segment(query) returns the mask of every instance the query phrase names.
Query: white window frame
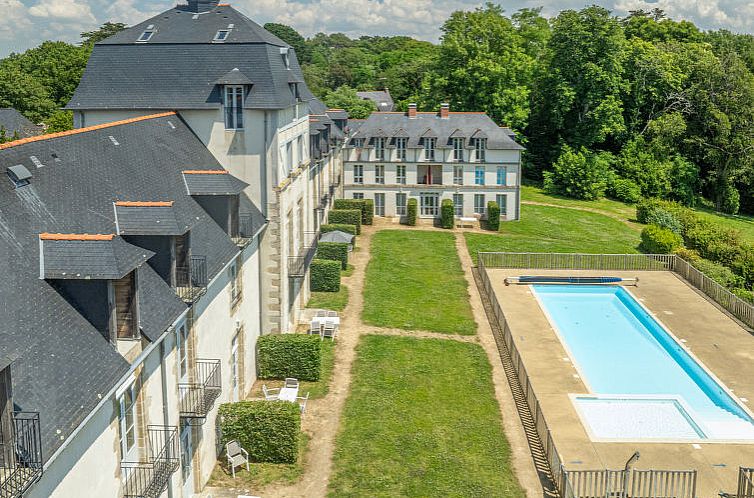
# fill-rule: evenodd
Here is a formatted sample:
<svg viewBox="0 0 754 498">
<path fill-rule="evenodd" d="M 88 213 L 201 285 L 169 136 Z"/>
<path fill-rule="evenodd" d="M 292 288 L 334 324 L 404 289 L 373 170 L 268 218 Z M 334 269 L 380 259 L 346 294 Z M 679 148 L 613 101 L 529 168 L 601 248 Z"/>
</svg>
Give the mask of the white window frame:
<svg viewBox="0 0 754 498">
<path fill-rule="evenodd" d="M 134 381 L 124 389 L 122 393 L 117 397 L 118 407 L 119 445 L 121 453 L 121 460 L 127 460 L 131 458 L 137 442 L 137 401 L 136 382 L 134 378 Z"/>
<path fill-rule="evenodd" d="M 227 29 L 222 29 L 217 31 L 213 39 L 213 42 L 219 42 L 221 43 L 226 41 L 229 36 L 231 30 Z"/>
<path fill-rule="evenodd" d="M 486 156 L 487 138 L 477 138 L 475 140 L 475 144 L 476 162 L 486 162 Z"/>
<path fill-rule="evenodd" d="M 455 161 L 462 162 L 464 159 L 464 142 L 463 138 L 454 137 L 452 140 L 453 142 L 453 160 Z"/>
<path fill-rule="evenodd" d="M 500 217 L 503 218 L 507 215 L 507 194 L 497 194 L 496 197 L 496 203 L 497 201 L 499 207 Z"/>
<path fill-rule="evenodd" d="M 385 159 L 385 137 L 374 137 L 375 145 L 375 160 L 384 161 Z"/>
<path fill-rule="evenodd" d="M 384 165 L 375 165 L 375 183 L 378 184 L 384 184 L 385 182 L 385 169 Z"/>
<path fill-rule="evenodd" d="M 505 166 L 497 166 L 496 175 L 496 182 L 498 186 L 506 186 L 507 184 L 507 167 Z"/>
<path fill-rule="evenodd" d="M 425 161 L 431 162 L 435 161 L 436 141 L 436 138 L 432 137 L 426 137 L 423 139 L 424 145 L 424 157 Z"/>
<path fill-rule="evenodd" d="M 228 85 L 223 88 L 223 111 L 225 126 L 226 130 L 244 130 L 244 125 L 243 108 L 244 90 L 244 86 L 234 86 Z"/>
<path fill-rule="evenodd" d="M 454 205 L 454 216 L 463 216 L 463 198 L 464 198 L 463 194 L 458 193 L 454 193 L 452 198 Z"/>
<path fill-rule="evenodd" d="M 407 193 L 396 193 L 396 215 L 401 216 L 405 216 L 407 213 Z"/>
<path fill-rule="evenodd" d="M 486 211 L 486 207 L 485 204 L 486 200 L 484 194 L 474 194 L 474 214 L 484 215 Z M 478 202 L 481 198 L 481 203 Z"/>
<path fill-rule="evenodd" d="M 178 357 L 179 378 L 183 379 L 187 377 L 189 369 L 189 348 L 188 341 L 189 343 L 190 330 L 186 322 L 185 322 L 176 328 L 176 337 Z"/>
<path fill-rule="evenodd" d="M 364 193 L 359 193 L 355 192 L 352 194 L 352 198 L 355 199 L 364 199 Z"/>
<path fill-rule="evenodd" d="M 458 165 L 454 165 L 453 168 L 453 184 L 456 185 L 463 185 L 463 176 L 464 170 L 463 166 Z"/>
<path fill-rule="evenodd" d="M 146 43 L 151 39 L 154 34 L 154 30 L 150 29 L 147 29 L 141 33 L 137 39 L 137 43 Z"/>
<path fill-rule="evenodd" d="M 240 279 L 241 265 L 238 257 L 232 261 L 228 267 L 228 274 L 230 282 L 231 296 L 231 307 L 233 307 L 240 301 L 242 294 L 242 289 Z"/>
<path fill-rule="evenodd" d="M 481 185 L 481 186 L 485 185 L 485 180 L 486 168 L 483 166 L 476 166 L 475 171 L 475 175 L 474 184 L 477 185 Z"/>
<path fill-rule="evenodd" d="M 363 184 L 364 180 L 363 165 L 354 165 L 353 170 L 353 183 L 356 184 Z"/>
<path fill-rule="evenodd" d="M 402 161 L 406 160 L 407 137 L 399 137 L 395 139 L 396 147 L 396 156 L 397 160 Z"/>
<path fill-rule="evenodd" d="M 385 193 L 374 193 L 374 201 L 375 215 L 380 216 L 385 216 Z"/>
<path fill-rule="evenodd" d="M 397 184 L 405 184 L 407 183 L 406 174 L 406 166 L 404 165 L 397 165 L 396 168 L 396 180 Z"/>
</svg>

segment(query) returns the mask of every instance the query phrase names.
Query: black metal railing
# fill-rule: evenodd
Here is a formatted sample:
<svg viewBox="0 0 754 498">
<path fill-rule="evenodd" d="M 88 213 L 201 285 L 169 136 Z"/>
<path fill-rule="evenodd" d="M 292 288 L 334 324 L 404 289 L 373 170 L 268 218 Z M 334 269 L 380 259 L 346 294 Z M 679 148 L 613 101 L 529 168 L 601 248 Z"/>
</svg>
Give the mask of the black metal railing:
<svg viewBox="0 0 754 498">
<path fill-rule="evenodd" d="M 188 383 L 179 383 L 179 411 L 180 417 L 188 419 L 205 419 L 222 390 L 220 360 L 210 359 L 197 359 L 190 375 L 193 381 Z"/>
<path fill-rule="evenodd" d="M 12 422 L 10 426 L 12 434 L 3 434 L 0 424 L 0 498 L 20 498 L 41 476 L 43 468 L 43 457 L 41 447 L 41 440 L 39 414 L 35 412 L 14 412 L 12 416 Z"/>
<path fill-rule="evenodd" d="M 151 425 L 147 427 L 146 450 L 146 455 L 142 462 L 122 462 L 121 467 L 124 485 L 124 498 L 157 498 L 164 492 L 172 474 L 178 469 L 180 456 L 178 442 L 178 432 L 176 427 L 170 426 Z"/>
<path fill-rule="evenodd" d="M 193 302 L 206 291 L 208 280 L 207 263 L 206 256 L 195 256 L 191 255 L 189 262 L 189 266 L 176 267 L 176 292 L 181 299 L 187 302 Z"/>
<path fill-rule="evenodd" d="M 288 259 L 288 274 L 289 278 L 301 278 L 305 277 L 308 268 L 316 253 L 319 236 L 319 232 L 306 232 L 308 240 L 296 256 L 290 256 Z"/>
</svg>

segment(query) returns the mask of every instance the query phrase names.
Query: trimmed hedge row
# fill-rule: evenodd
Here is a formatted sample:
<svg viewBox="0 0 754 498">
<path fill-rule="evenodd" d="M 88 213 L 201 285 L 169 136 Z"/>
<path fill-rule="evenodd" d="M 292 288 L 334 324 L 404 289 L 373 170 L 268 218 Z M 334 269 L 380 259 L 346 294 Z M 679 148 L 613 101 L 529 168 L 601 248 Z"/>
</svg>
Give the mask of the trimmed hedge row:
<svg viewBox="0 0 754 498">
<path fill-rule="evenodd" d="M 332 209 L 328 215 L 328 220 L 329 224 L 341 224 L 354 225 L 356 228 L 356 235 L 361 234 L 361 227 L 362 211 L 357 209 Z"/>
<path fill-rule="evenodd" d="M 441 205 L 441 224 L 442 228 L 451 229 L 454 225 L 454 205 L 452 199 L 443 199 Z"/>
<path fill-rule="evenodd" d="M 341 262 L 342 268 L 343 270 L 347 269 L 348 259 L 348 244 L 339 242 L 320 242 L 317 247 L 317 251 L 315 257 L 319 259 L 332 260 Z"/>
<path fill-rule="evenodd" d="M 353 235 L 357 235 L 355 225 L 347 224 L 331 223 L 329 224 L 324 224 L 320 226 L 320 232 L 322 234 L 334 231 L 341 231 Z"/>
<path fill-rule="evenodd" d="M 222 404 L 219 408 L 221 439 L 223 446 L 229 441 L 238 440 L 240 444 L 249 454 L 249 460 L 253 462 L 283 463 L 292 464 L 296 462 L 298 456 L 299 440 L 301 431 L 300 410 L 297 403 L 257 401 L 241 401 L 241 402 Z"/>
<path fill-rule="evenodd" d="M 361 210 L 361 223 L 364 225 L 372 225 L 374 213 L 374 201 L 371 199 L 335 199 L 333 207 L 338 210 Z"/>
<path fill-rule="evenodd" d="M 641 247 L 643 251 L 652 254 L 667 254 L 671 253 L 677 249 L 683 247 L 683 240 L 681 236 L 665 228 L 660 227 L 656 225 L 649 225 L 641 231 Z"/>
<path fill-rule="evenodd" d="M 417 199 L 413 198 L 409 198 L 407 202 L 407 209 L 406 224 L 410 226 L 415 226 L 417 220 L 418 204 Z"/>
<path fill-rule="evenodd" d="M 261 336 L 257 341 L 258 352 L 257 357 L 258 375 L 260 379 L 283 379 L 290 377 L 308 381 L 317 381 L 320 377 L 321 353 L 321 342 L 317 336 L 294 334 L 271 334 Z"/>
<path fill-rule="evenodd" d="M 310 290 L 314 292 L 338 292 L 340 289 L 340 280 L 341 264 L 339 261 L 335 261 L 324 259 L 313 259 L 310 268 Z"/>
<path fill-rule="evenodd" d="M 500 207 L 496 201 L 489 201 L 487 205 L 487 226 L 489 230 L 494 231 L 499 231 L 500 225 Z"/>
<path fill-rule="evenodd" d="M 372 225 L 374 216 L 374 199 L 365 199 L 364 205 L 364 209 L 362 211 L 362 224 L 367 225 Z"/>
</svg>

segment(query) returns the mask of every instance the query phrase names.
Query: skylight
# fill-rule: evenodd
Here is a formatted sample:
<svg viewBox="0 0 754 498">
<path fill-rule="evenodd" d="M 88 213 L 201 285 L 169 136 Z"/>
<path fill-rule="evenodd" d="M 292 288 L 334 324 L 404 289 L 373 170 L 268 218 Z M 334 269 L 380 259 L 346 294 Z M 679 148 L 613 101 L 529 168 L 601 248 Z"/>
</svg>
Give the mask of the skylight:
<svg viewBox="0 0 754 498">
<path fill-rule="evenodd" d="M 15 165 L 6 169 L 6 173 L 16 188 L 19 188 L 30 184 L 30 180 L 32 175 L 25 166 L 21 165 Z"/>
<path fill-rule="evenodd" d="M 227 38 L 229 34 L 229 30 L 218 30 L 213 40 L 214 41 L 225 41 Z"/>
<path fill-rule="evenodd" d="M 141 34 L 137 40 L 139 42 L 146 42 L 150 40 L 154 33 L 154 31 L 148 30 L 146 30 Z"/>
</svg>

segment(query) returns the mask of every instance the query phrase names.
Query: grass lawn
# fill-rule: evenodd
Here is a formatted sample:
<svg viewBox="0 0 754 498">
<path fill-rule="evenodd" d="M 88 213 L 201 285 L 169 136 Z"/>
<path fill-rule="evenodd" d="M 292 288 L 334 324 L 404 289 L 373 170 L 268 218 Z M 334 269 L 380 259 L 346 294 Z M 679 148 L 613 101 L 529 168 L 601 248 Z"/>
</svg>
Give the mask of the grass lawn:
<svg viewBox="0 0 754 498">
<path fill-rule="evenodd" d="M 641 233 L 621 222 L 602 214 L 547 206 L 529 205 L 522 205 L 521 221 L 501 223 L 500 234 L 465 233 L 466 242 L 474 262 L 478 251 L 524 252 L 572 252 L 595 253 L 637 253 Z"/>
<path fill-rule="evenodd" d="M 605 198 L 593 201 L 583 201 L 545 193 L 543 189 L 539 187 L 523 185 L 521 190 L 522 200 L 556 205 L 566 207 L 571 207 L 593 209 L 603 211 L 627 220 L 635 220 L 635 205 L 626 204 L 621 202 Z"/>
<path fill-rule="evenodd" d="M 299 396 L 305 396 L 308 391 L 310 394 L 310 399 L 322 398 L 328 393 L 334 365 L 334 357 L 335 343 L 329 339 L 322 341 L 320 380 L 316 382 L 300 381 Z M 274 388 L 281 387 L 284 382 L 283 380 L 274 380 L 267 379 L 258 381 L 250 393 L 250 398 L 263 398 L 262 385 Z"/>
<path fill-rule="evenodd" d="M 411 330 L 426 330 L 445 333 L 474 334 L 476 327 L 470 306 L 467 285 L 456 250 L 454 235 L 438 231 L 385 230 L 376 233 L 372 238 L 371 258 L 367 268 L 362 318 L 364 322 L 370 325 Z"/>
<path fill-rule="evenodd" d="M 707 210 L 699 209 L 696 211 L 701 217 L 709 219 L 724 226 L 740 231 L 742 237 L 752 243 L 754 243 L 754 218 L 744 215 L 729 215 Z"/>
<path fill-rule="evenodd" d="M 327 309 L 330 310 L 342 311 L 346 306 L 348 302 L 349 294 L 348 288 L 341 284 L 339 292 L 312 292 L 307 308 Z"/>
<path fill-rule="evenodd" d="M 493 392 L 490 367 L 483 349 L 478 345 L 446 340 L 366 335 L 362 338 L 354 367 L 351 391 L 342 415 L 341 430 L 337 438 L 329 496 L 412 497 L 495 497 L 512 498 L 525 497 L 510 467 L 510 450 L 502 429 L 498 405 Z"/>
</svg>

